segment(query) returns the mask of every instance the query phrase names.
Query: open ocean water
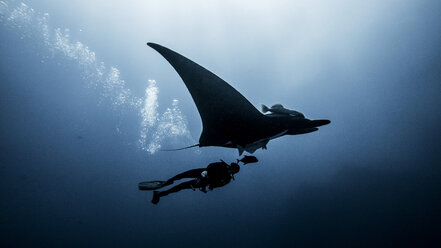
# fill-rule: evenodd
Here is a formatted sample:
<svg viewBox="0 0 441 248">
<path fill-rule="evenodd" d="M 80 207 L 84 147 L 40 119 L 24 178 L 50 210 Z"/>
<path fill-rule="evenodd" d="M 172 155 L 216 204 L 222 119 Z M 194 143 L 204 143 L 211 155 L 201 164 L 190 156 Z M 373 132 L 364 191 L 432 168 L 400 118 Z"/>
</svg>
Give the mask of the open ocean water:
<svg viewBox="0 0 441 248">
<path fill-rule="evenodd" d="M 441 247 L 441 96 L 441 1 L 261 1 L 83 1 L 3 1 L 0 7 L 0 247 Z M 157 53 L 145 43 L 154 42 L 170 48 L 193 60 L 227 81 L 259 109 L 261 104 L 271 105 L 278 103 L 301 112 L 310 119 L 330 119 L 332 123 L 311 134 L 283 137 L 270 141 L 268 149 L 255 151 L 258 163 L 243 165 L 230 184 L 206 193 L 186 190 L 163 197 L 157 205 L 151 204 L 152 192 L 138 190 L 138 183 L 144 181 L 165 180 L 179 173 L 222 160 L 230 164 L 240 158 L 236 149 L 208 147 L 166 152 L 160 150 L 197 144 L 202 127 L 200 117 L 190 95 L 176 71 Z"/>
</svg>

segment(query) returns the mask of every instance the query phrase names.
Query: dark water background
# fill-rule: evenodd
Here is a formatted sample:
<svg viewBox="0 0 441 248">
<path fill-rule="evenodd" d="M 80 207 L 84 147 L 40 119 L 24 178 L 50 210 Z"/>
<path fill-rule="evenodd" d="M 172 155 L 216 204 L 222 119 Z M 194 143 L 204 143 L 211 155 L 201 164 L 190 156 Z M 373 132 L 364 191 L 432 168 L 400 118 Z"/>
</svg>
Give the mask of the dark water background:
<svg viewBox="0 0 441 248">
<path fill-rule="evenodd" d="M 70 27 L 72 39 L 88 43 L 101 61 L 118 67 L 129 88 L 136 97 L 143 98 L 147 79 L 156 79 L 160 90 L 159 111 L 163 113 L 174 97 L 178 99 L 192 137 L 197 140 L 201 128 L 200 119 L 190 96 L 177 75 L 165 60 L 145 45 L 145 41 L 154 41 L 178 51 L 213 71 L 240 91 L 255 105 L 280 103 L 303 112 L 307 117 L 331 119 L 331 124 L 312 134 L 280 138 L 269 143 L 268 150 L 255 152 L 260 163 L 243 166 L 234 182 L 206 194 L 189 190 L 163 198 L 158 205 L 150 204 L 152 193 L 139 191 L 136 183 L 148 180 L 163 180 L 185 170 L 203 167 L 220 159 L 231 162 L 238 158 L 237 150 L 217 148 L 151 154 L 141 149 L 138 143 L 141 119 L 139 109 L 125 104 L 115 106 L 114 99 L 104 96 L 101 88 L 88 87 L 84 66 L 79 65 L 78 61 L 47 45 L 33 22 L 18 26 L 7 17 L 20 2 L 11 0 L 2 15 L 0 51 L 0 246 L 5 247 L 63 247 L 67 246 L 154 247 L 253 247 L 319 246 L 324 247 L 439 247 L 441 243 L 441 144 L 441 97 L 441 3 L 437 1 L 406 1 L 374 2 L 362 5 L 341 1 L 332 7 L 323 3 L 324 7 L 294 5 L 289 8 L 278 2 L 272 11 L 262 7 L 229 4 L 209 7 L 198 2 L 170 9 L 174 16 L 165 11 L 172 3 L 151 2 L 130 15 L 108 4 L 98 10 L 99 1 L 88 7 L 80 7 L 82 3 L 25 2 L 35 9 L 36 17 L 46 11 L 51 12 L 50 27 Z M 135 24 L 144 10 L 146 16 L 156 13 L 147 24 Z M 175 146 L 187 142 L 178 141 L 163 141 L 162 146 Z M 317 23 L 308 20 L 308 15 L 324 17 Z M 204 23 L 203 18 L 218 18 L 216 23 Z M 212 12 L 199 16 L 193 16 L 208 9 Z"/>
</svg>

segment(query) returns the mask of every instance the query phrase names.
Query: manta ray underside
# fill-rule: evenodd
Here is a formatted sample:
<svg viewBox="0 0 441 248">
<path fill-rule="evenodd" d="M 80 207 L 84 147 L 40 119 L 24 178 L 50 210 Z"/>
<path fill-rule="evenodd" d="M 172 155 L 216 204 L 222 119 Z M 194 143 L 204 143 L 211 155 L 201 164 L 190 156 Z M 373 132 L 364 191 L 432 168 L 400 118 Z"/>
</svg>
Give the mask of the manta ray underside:
<svg viewBox="0 0 441 248">
<path fill-rule="evenodd" d="M 211 72 L 201 66 L 181 55 L 163 46 L 153 43 L 146 43 L 151 47 L 161 54 L 173 67 L 181 77 L 190 93 L 195 103 L 202 120 L 203 128 L 199 141 L 198 147 L 215 146 L 234 148 L 238 148 L 241 155 L 244 150 L 251 153 L 260 148 L 266 149 L 266 144 L 272 139 L 288 134 L 302 134 L 317 131 L 319 126 L 329 124 L 330 120 L 311 120 L 304 118 L 298 118 L 287 115 L 265 115 L 260 112 L 241 94 L 226 82 Z"/>
</svg>

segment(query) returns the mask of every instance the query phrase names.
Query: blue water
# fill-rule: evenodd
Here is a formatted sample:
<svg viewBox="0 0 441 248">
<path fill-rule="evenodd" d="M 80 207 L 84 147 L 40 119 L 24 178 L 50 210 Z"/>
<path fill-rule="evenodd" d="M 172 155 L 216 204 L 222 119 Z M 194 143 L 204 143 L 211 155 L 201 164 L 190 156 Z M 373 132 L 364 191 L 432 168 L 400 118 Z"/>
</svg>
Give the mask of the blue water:
<svg viewBox="0 0 441 248">
<path fill-rule="evenodd" d="M 169 1 L 109 2 L 0 1 L 0 246 L 5 247 L 191 247 L 285 247 L 289 246 L 352 247 L 371 247 L 386 246 L 439 247 L 441 226 L 441 170 L 439 166 L 441 157 L 441 97 L 441 5 L 440 1 L 356 2 L 317 3 L 277 1 L 265 4 L 251 1 L 238 3 L 191 1 L 184 4 Z M 260 162 L 243 166 L 230 184 L 207 193 L 189 190 L 166 196 L 156 205 L 151 204 L 152 192 L 137 190 L 139 181 L 164 180 L 186 170 L 204 167 L 221 159 L 230 163 L 239 158 L 237 150 L 221 148 L 204 148 L 162 153 L 159 148 L 173 148 L 196 144 L 201 130 L 201 121 L 191 97 L 178 75 L 160 55 L 144 44 L 149 41 L 158 43 L 181 53 L 217 74 L 238 90 L 257 107 L 279 103 L 302 112 L 311 119 L 330 119 L 332 123 L 311 134 L 282 137 L 270 142 L 267 149 L 254 152 Z"/>
</svg>

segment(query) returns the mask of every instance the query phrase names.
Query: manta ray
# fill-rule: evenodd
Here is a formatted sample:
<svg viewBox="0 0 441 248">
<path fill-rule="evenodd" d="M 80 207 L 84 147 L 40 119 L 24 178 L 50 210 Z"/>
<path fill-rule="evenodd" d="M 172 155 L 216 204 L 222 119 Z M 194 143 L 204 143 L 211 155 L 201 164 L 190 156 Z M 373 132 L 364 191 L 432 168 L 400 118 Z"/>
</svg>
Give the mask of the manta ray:
<svg viewBox="0 0 441 248">
<path fill-rule="evenodd" d="M 317 127 L 329 124 L 330 120 L 310 120 L 304 117 L 303 114 L 289 114 L 300 112 L 287 110 L 285 111 L 275 111 L 276 108 L 268 109 L 271 113 L 269 114 L 263 114 L 258 110 L 240 93 L 229 84 L 213 73 L 196 63 L 178 53 L 171 50 L 163 46 L 150 42 L 146 44 L 154 49 L 166 59 L 176 71 L 183 81 L 191 95 L 200 115 L 203 127 L 198 144 L 187 147 L 188 148 L 197 146 L 202 147 L 214 146 L 238 149 L 240 156 L 245 151 L 252 154 L 259 148 L 266 149 L 266 146 L 270 140 L 286 135 L 293 135 L 310 133 L 318 130 Z"/>
</svg>

